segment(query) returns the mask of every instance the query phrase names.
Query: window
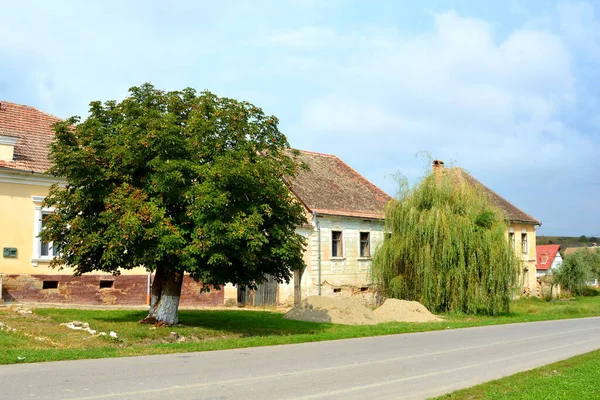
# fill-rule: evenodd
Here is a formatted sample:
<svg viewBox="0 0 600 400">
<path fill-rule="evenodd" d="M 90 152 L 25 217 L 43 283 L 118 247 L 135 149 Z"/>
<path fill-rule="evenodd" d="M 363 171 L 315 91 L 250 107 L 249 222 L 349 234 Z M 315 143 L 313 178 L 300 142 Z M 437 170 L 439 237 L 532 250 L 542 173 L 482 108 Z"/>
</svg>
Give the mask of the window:
<svg viewBox="0 0 600 400">
<path fill-rule="evenodd" d="M 32 258 L 33 265 L 37 267 L 37 262 L 48 262 L 59 253 L 55 247 L 54 247 L 52 242 L 44 242 L 40 236 L 40 234 L 46 225 L 47 217 L 55 211 L 51 208 L 43 208 L 41 204 L 45 198 L 41 196 L 32 196 L 32 199 L 35 204 L 34 223 L 33 251 Z"/>
<path fill-rule="evenodd" d="M 546 264 L 549 258 L 549 254 L 547 252 L 543 252 L 540 257 L 540 261 L 542 265 Z"/>
<path fill-rule="evenodd" d="M 527 254 L 528 252 L 528 242 L 527 233 L 522 233 L 521 236 L 522 252 L 523 254 Z"/>
<path fill-rule="evenodd" d="M 360 257 L 370 257 L 370 233 L 368 232 L 360 232 Z"/>
<path fill-rule="evenodd" d="M 43 257 L 51 258 L 57 254 L 53 246 L 53 242 L 44 242 L 41 237 L 38 237 L 40 249 L 40 256 Z M 40 234 L 44 228 L 46 224 L 46 217 L 52 213 L 48 212 L 41 212 Z"/>
<path fill-rule="evenodd" d="M 100 280 L 99 283 L 99 287 L 100 289 L 107 288 L 113 288 L 114 282 L 113 280 Z"/>
<path fill-rule="evenodd" d="M 57 289 L 58 287 L 58 281 L 48 281 L 44 280 L 43 283 L 42 289 Z"/>
<path fill-rule="evenodd" d="M 515 241 L 515 236 L 514 232 L 509 232 L 509 240 L 511 247 L 513 251 L 517 248 L 514 247 L 516 246 Z"/>
<path fill-rule="evenodd" d="M 331 256 L 334 257 L 342 257 L 343 255 L 343 249 L 342 232 L 340 231 L 332 231 L 332 249 Z"/>
</svg>

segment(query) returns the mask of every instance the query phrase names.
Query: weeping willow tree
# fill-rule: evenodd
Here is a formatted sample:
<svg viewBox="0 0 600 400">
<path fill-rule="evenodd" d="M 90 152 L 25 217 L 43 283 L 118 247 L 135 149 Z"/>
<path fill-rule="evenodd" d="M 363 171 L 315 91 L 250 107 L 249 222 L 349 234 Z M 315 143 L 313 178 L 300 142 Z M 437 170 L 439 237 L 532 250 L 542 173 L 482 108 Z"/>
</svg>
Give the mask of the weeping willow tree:
<svg viewBox="0 0 600 400">
<path fill-rule="evenodd" d="M 418 183 L 410 189 L 405 179 L 401 179 L 398 199 L 389 203 L 386 212 L 386 236 L 382 245 L 375 254 L 372 271 L 381 293 L 387 297 L 419 301 L 429 309 L 439 312 L 460 311 L 471 314 L 486 314 L 495 315 L 508 312 L 509 304 L 518 276 L 519 261 L 507 239 L 507 223 L 501 211 L 491 203 L 485 194 L 467 182 L 463 177 L 463 171 L 458 168 L 434 168 L 433 172 L 427 175 Z"/>
</svg>

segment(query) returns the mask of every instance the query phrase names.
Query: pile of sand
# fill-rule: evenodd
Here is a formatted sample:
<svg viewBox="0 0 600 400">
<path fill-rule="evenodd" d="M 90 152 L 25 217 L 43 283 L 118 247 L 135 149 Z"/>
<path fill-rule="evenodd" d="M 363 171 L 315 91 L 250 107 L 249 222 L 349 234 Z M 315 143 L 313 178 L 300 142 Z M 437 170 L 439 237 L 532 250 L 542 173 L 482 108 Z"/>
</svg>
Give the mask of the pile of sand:
<svg viewBox="0 0 600 400">
<path fill-rule="evenodd" d="M 356 300 L 346 297 L 310 296 L 304 299 L 299 307 L 295 307 L 286 313 L 284 318 L 289 319 L 313 322 L 326 322 L 338 324 L 357 325 L 372 325 L 381 322 L 374 312 L 366 307 Z"/>
<path fill-rule="evenodd" d="M 421 304 L 415 301 L 408 301 L 393 299 L 387 299 L 382 306 L 373 311 L 363 305 L 356 299 L 345 297 L 311 296 L 302 301 L 300 307 L 294 307 L 283 316 L 287 319 L 315 322 L 323 322 L 352 325 L 372 325 L 384 322 L 433 322 L 442 320 L 431 313 Z"/>
<path fill-rule="evenodd" d="M 394 299 L 387 299 L 380 307 L 373 311 L 376 314 L 381 322 L 432 322 L 441 321 L 441 319 L 430 312 L 427 308 L 417 301 L 410 301 Z"/>
</svg>

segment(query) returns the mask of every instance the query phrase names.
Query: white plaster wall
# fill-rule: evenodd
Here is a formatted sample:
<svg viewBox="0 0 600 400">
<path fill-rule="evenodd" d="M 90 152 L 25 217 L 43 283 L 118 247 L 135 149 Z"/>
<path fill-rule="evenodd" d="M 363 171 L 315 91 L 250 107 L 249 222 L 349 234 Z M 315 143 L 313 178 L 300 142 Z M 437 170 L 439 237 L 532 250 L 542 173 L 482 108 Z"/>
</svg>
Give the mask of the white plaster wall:
<svg viewBox="0 0 600 400">
<path fill-rule="evenodd" d="M 371 283 L 371 257 L 362 258 L 360 256 L 360 232 L 370 232 L 370 252 L 372 256 L 383 240 L 384 230 L 383 220 L 371 220 L 351 217 L 319 216 L 321 235 L 321 285 L 322 295 L 349 295 L 366 289 Z M 318 233 L 316 227 L 311 230 L 297 231 L 307 237 L 307 249 L 305 253 L 305 262 L 307 266 L 301 280 L 302 298 L 318 293 Z M 294 285 L 293 281 L 288 284 L 281 284 L 279 290 L 279 303 L 289 305 L 293 304 Z M 331 247 L 332 231 L 342 231 L 343 257 L 331 257 Z M 334 292 L 335 288 L 342 291 Z"/>
</svg>

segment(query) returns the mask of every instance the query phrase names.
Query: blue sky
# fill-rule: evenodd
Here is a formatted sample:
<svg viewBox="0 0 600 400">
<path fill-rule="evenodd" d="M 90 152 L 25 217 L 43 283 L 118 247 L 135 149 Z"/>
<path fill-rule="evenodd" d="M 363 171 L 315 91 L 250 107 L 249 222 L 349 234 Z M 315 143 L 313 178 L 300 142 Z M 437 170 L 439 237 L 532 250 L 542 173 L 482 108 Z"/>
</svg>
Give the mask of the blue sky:
<svg viewBox="0 0 600 400">
<path fill-rule="evenodd" d="M 123 99 L 129 87 L 148 81 L 165 90 L 190 87 L 252 102 L 280 118 L 280 127 L 295 148 L 335 154 L 391 195 L 397 190 L 392 175 L 399 172 L 413 181 L 423 174 L 425 159 L 414 157 L 420 150 L 462 167 L 510 201 L 544 222 L 538 233 L 550 235 L 600 235 L 600 133 L 600 90 L 595 80 L 600 62 L 600 3 L 576 1 L 454 1 L 262 0 L 208 2 L 202 1 L 51 1 L 0 1 L 0 99 L 34 106 L 61 117 L 84 115 L 91 100 Z"/>
</svg>

